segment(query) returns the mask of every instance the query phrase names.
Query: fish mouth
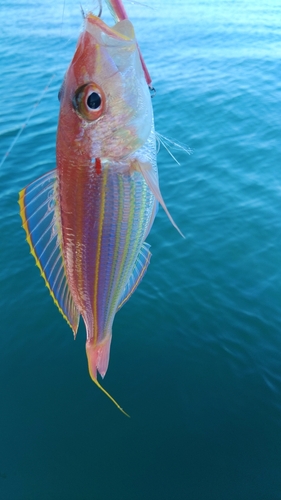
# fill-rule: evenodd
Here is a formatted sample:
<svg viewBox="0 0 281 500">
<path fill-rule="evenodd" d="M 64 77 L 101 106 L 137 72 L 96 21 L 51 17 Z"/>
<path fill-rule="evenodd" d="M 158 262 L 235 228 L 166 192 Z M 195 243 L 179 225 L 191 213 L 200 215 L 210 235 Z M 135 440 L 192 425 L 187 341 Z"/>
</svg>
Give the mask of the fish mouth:
<svg viewBox="0 0 281 500">
<path fill-rule="evenodd" d="M 110 125 L 104 129 L 104 141 L 109 149 L 113 151 L 114 157 L 124 158 L 139 149 L 146 141 L 151 131 L 152 114 L 151 99 L 145 79 L 145 75 L 141 62 L 133 24 L 127 19 L 121 20 L 111 27 L 98 17 L 90 13 L 85 18 L 85 30 L 93 37 L 96 49 L 96 61 L 97 83 L 103 83 L 103 87 L 108 98 L 106 111 L 112 116 Z M 123 101 L 121 113 L 115 114 L 115 109 Z M 118 90 L 114 96 L 111 89 L 112 85 Z M 108 150 L 106 156 L 111 156 Z M 99 82 L 100 75 L 104 75 Z M 102 57 L 105 57 L 102 64 Z M 109 143 L 113 146 L 109 148 Z"/>
<path fill-rule="evenodd" d="M 97 41 L 97 43 L 108 46 L 118 44 L 120 47 L 120 43 L 126 45 L 132 43 L 136 46 L 135 32 L 132 23 L 127 19 L 118 22 L 112 27 L 108 26 L 102 19 L 96 16 L 89 12 L 85 19 L 85 30 L 92 34 Z"/>
<path fill-rule="evenodd" d="M 108 32 L 111 31 L 111 35 L 116 36 L 116 32 L 119 33 L 119 37 L 120 39 L 120 34 L 129 39 L 134 39 L 135 35 L 134 30 L 132 24 L 128 22 L 128 18 L 123 6 L 119 2 L 113 6 L 110 1 L 106 0 L 109 8 L 115 20 L 120 21 L 112 28 L 106 25 L 105 26 Z M 145 76 L 146 81 L 150 89 L 153 89 L 152 82 L 150 75 L 138 45 L 137 46 L 141 63 Z M 91 23 L 91 19 L 94 24 L 99 24 L 97 20 L 97 16 L 92 15 L 94 14 L 89 13 L 87 18 Z M 100 18 L 101 10 L 98 18 L 101 22 L 100 24 L 104 24 Z M 127 22 L 119 24 L 122 20 Z"/>
</svg>

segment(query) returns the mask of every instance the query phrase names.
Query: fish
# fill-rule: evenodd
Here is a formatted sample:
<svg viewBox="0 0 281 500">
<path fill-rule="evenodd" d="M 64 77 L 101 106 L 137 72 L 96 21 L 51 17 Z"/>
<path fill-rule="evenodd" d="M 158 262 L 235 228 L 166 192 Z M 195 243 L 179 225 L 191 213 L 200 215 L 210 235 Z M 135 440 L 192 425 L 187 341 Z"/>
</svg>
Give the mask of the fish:
<svg viewBox="0 0 281 500">
<path fill-rule="evenodd" d="M 98 373 L 103 379 L 108 369 L 114 317 L 135 291 L 147 270 L 151 258 L 150 245 L 145 241 L 152 227 L 160 202 L 172 222 L 176 226 L 165 205 L 159 187 L 156 154 L 156 139 L 148 73 L 144 65 L 136 39 L 133 25 L 126 15 L 115 16 L 115 25 L 109 26 L 101 18 L 90 12 L 84 16 L 84 28 L 79 37 L 74 55 L 67 70 L 59 93 L 60 107 L 58 122 L 56 146 L 56 167 L 29 184 L 19 194 L 20 215 L 30 249 L 47 287 L 57 307 L 76 337 L 80 317 L 84 320 L 86 331 L 86 351 L 89 373 L 93 381 L 114 403 L 123 413 L 127 414 L 109 393 L 98 382 Z"/>
</svg>

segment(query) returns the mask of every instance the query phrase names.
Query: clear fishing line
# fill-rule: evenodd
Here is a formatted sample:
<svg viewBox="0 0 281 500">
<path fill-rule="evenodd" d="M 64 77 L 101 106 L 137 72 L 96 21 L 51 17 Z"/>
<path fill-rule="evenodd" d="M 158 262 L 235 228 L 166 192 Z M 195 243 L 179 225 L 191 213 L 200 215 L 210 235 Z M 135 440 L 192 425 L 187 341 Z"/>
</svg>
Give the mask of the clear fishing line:
<svg viewBox="0 0 281 500">
<path fill-rule="evenodd" d="M 48 83 L 43 90 L 39 98 L 32 108 L 26 120 L 22 125 L 17 134 L 13 140 L 10 146 L 4 155 L 0 163 L 0 169 L 12 150 L 17 141 L 21 135 L 23 131 L 27 126 L 29 122 L 43 98 L 49 87 L 50 87 L 51 83 L 55 76 L 55 74 L 53 74 L 50 79 Z"/>
</svg>

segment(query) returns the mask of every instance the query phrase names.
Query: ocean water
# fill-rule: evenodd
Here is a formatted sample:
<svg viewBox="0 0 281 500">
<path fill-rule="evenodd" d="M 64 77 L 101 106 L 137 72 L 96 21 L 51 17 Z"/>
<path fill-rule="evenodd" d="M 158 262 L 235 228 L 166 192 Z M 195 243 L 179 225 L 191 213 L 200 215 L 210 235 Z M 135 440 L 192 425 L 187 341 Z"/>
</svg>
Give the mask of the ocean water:
<svg viewBox="0 0 281 500">
<path fill-rule="evenodd" d="M 76 341 L 51 299 L 26 244 L 18 212 L 18 190 L 55 166 L 55 147 L 58 106 L 57 94 L 82 25 L 79 0 L 39 2 L 32 0 L 0 2 L 0 85 L 2 100 L 0 116 L 0 162 L 24 123 L 28 123 L 0 169 L 1 186 L 0 207 L 0 309 L 1 313 L 0 362 L 0 499 L 7 500 L 281 500 L 281 191 L 281 95 L 280 72 L 281 44 L 281 6 L 279 0 L 208 0 L 152 0 L 147 7 L 135 3 L 126 5 L 157 92 L 153 100 L 157 131 L 192 148 L 192 154 L 172 150 L 181 165 L 177 165 L 162 147 L 158 156 L 161 190 L 169 210 L 186 237 L 182 240 L 160 208 L 148 240 L 153 255 L 149 269 L 139 289 L 117 315 L 114 324 L 110 366 L 103 385 L 132 417 L 127 420 L 89 379 L 85 353 L 85 329 L 81 323 Z M 85 10 L 95 8 L 95 2 L 82 3 Z"/>
</svg>

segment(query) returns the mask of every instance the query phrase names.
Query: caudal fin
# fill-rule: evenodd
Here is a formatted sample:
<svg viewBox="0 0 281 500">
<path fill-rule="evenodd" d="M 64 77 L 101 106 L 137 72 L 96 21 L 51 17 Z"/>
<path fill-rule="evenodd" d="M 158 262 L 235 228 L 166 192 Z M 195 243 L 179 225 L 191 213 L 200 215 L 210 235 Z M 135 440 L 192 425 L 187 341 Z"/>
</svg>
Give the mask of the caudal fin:
<svg viewBox="0 0 281 500">
<path fill-rule="evenodd" d="M 98 371 L 102 378 L 104 378 L 108 368 L 110 352 L 111 338 L 112 338 L 111 334 L 108 334 L 103 342 L 96 344 L 93 339 L 88 339 L 86 343 L 86 351 L 88 360 L 89 372 L 92 378 L 96 379 Z"/>
<path fill-rule="evenodd" d="M 97 344 L 95 345 L 92 339 L 87 340 L 86 345 L 86 352 L 87 356 L 89 373 L 93 381 L 98 387 L 117 407 L 123 414 L 130 418 L 130 417 L 122 408 L 110 394 L 102 387 L 98 381 L 97 376 L 97 372 L 99 372 L 103 379 L 105 375 L 108 367 L 109 360 L 111 339 L 111 333 L 102 344 Z"/>
</svg>

